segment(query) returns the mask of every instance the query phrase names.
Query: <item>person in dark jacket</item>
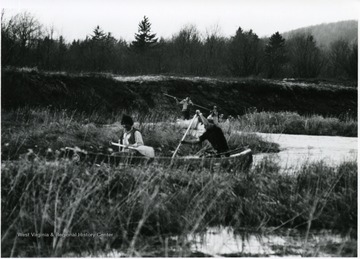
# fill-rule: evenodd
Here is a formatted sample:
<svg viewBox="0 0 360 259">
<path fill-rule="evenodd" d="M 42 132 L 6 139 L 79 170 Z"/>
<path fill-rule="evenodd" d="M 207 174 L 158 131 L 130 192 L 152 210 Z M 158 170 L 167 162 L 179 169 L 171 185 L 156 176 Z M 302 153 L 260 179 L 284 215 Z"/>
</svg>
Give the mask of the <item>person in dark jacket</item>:
<svg viewBox="0 0 360 259">
<path fill-rule="evenodd" d="M 199 120 L 203 123 L 205 128 L 205 132 L 197 139 L 191 140 L 185 140 L 180 143 L 185 144 L 199 144 L 203 142 L 205 140 L 209 141 L 213 148 L 216 150 L 217 156 L 226 155 L 224 156 L 229 156 L 229 148 L 226 140 L 222 130 L 221 128 L 214 124 L 212 119 L 207 119 L 201 114 L 199 110 L 196 111 Z"/>
</svg>

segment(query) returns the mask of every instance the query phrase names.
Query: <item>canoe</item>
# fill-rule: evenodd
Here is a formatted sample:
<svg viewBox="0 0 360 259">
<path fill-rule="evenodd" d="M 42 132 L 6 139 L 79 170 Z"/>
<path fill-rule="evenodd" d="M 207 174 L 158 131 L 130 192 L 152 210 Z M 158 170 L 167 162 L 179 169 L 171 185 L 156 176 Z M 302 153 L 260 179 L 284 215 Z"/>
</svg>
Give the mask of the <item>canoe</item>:
<svg viewBox="0 0 360 259">
<path fill-rule="evenodd" d="M 107 154 L 87 152 L 78 148 L 74 148 L 66 147 L 63 156 L 78 162 L 85 162 L 91 164 L 100 164 L 104 163 L 116 166 L 124 167 L 133 166 L 147 166 L 151 164 L 154 165 L 169 166 L 172 168 L 177 168 L 184 167 L 192 169 L 200 168 L 217 169 L 221 168 L 229 171 L 248 170 L 251 166 L 253 160 L 251 148 L 240 152 L 232 154 L 228 157 L 184 156 L 172 158 L 170 157 L 162 157 L 156 156 L 152 158 L 141 156 L 137 156 L 130 153 L 117 153 Z"/>
</svg>

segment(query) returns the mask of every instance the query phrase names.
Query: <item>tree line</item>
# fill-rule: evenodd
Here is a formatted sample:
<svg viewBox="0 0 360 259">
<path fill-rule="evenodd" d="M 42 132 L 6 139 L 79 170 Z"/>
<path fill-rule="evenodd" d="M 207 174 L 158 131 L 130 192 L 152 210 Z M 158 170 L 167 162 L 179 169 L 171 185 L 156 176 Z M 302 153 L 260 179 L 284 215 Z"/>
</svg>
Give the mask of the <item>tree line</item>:
<svg viewBox="0 0 360 259">
<path fill-rule="evenodd" d="M 45 29 L 34 16 L 27 12 L 17 14 L 6 20 L 3 10 L 1 18 L 1 27 L 2 39 L 1 44 L 2 66 L 29 67 L 35 67 L 42 70 L 76 72 L 107 72 L 119 74 L 176 74 L 200 76 L 215 76 L 281 78 L 287 77 L 308 78 L 318 78 L 357 79 L 358 61 L 358 44 L 349 42 L 341 38 L 331 43 L 328 48 L 320 48 L 312 35 L 301 33 L 286 40 L 280 33 L 276 32 L 268 38 L 260 38 L 252 30 L 246 31 L 239 27 L 232 37 L 221 36 L 216 29 L 203 35 L 199 31 L 194 25 L 187 25 L 169 39 L 159 38 L 151 30 L 151 25 L 149 18 L 145 16 L 138 26 L 138 30 L 132 42 L 127 42 L 122 39 L 116 39 L 110 32 L 106 32 L 98 26 L 83 40 L 78 39 L 71 42 L 66 42 L 63 36 L 54 37 L 54 28 Z"/>
</svg>

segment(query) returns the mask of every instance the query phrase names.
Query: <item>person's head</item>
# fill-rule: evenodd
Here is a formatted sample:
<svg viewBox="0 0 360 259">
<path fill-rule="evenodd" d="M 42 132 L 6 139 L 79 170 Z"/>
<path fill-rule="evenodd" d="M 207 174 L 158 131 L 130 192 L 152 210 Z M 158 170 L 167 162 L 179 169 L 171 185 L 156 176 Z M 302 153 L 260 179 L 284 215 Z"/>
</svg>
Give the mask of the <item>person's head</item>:
<svg viewBox="0 0 360 259">
<path fill-rule="evenodd" d="M 214 106 L 213 109 L 216 110 L 217 110 L 217 106 Z"/>
<path fill-rule="evenodd" d="M 205 118 L 203 115 L 198 109 L 196 112 L 196 113 L 198 116 L 198 121 L 204 125 L 205 129 L 207 129 L 212 125 L 213 125 L 214 122 L 212 118 L 213 117 Z"/>
<path fill-rule="evenodd" d="M 186 97 L 185 100 L 188 101 L 189 99 L 189 97 Z"/>
<path fill-rule="evenodd" d="M 123 115 L 121 122 L 121 124 L 127 131 L 131 129 L 133 125 L 134 124 L 132 119 L 131 117 L 127 115 Z"/>
</svg>

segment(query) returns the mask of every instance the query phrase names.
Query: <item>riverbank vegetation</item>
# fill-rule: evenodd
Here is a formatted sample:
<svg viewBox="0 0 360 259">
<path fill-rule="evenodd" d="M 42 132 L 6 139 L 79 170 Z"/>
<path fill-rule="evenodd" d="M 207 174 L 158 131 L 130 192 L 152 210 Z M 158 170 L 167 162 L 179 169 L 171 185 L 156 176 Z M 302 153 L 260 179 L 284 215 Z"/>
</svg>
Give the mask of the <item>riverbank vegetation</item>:
<svg viewBox="0 0 360 259">
<path fill-rule="evenodd" d="M 14 110 L 2 112 L 2 131 L 1 136 L 2 160 L 15 159 L 31 150 L 36 154 L 42 156 L 51 155 L 48 151 L 55 152 L 65 147 L 77 147 L 95 152 L 109 153 L 113 147 L 109 145 L 109 141 L 117 141 L 122 129 L 120 124 L 121 114 L 109 114 L 97 113 L 87 114 L 82 112 L 63 110 L 55 110 L 48 108 L 21 108 Z M 357 122 L 349 117 L 342 120 L 335 118 L 325 118 L 321 116 L 306 117 L 293 113 L 270 113 L 253 111 L 233 120 L 225 122 L 220 124 L 228 140 L 230 149 L 250 148 L 256 153 L 279 152 L 278 144 L 266 142 L 253 132 L 260 132 L 319 135 L 357 136 Z M 154 147 L 157 155 L 170 156 L 185 132 L 183 128 L 176 126 L 175 117 L 171 122 L 172 115 L 153 114 L 144 116 L 134 113 L 133 118 L 138 121 L 137 126 L 144 136 L 145 144 Z M 188 154 L 195 151 L 189 146 L 182 146 L 179 154 Z"/>
<path fill-rule="evenodd" d="M 2 160 L 16 159 L 22 154 L 27 153 L 29 149 L 41 156 L 45 156 L 49 150 L 54 152 L 65 147 L 77 147 L 95 152 L 109 153 L 113 147 L 109 146 L 109 141 L 116 141 L 122 129 L 120 124 L 121 114 L 109 114 L 97 113 L 87 114 L 82 112 L 63 110 L 55 110 L 48 108 L 21 108 L 2 113 Z M 275 152 L 279 151 L 278 145 L 266 142 L 253 132 L 285 133 L 296 134 L 349 136 L 353 137 L 357 136 L 357 123 L 354 119 L 348 118 L 341 119 L 335 118 L 325 118 L 321 116 L 314 116 L 308 117 L 289 112 L 277 113 L 270 113 L 253 111 L 233 120 L 220 123 L 229 143 L 230 149 L 236 149 L 242 147 L 251 148 L 254 153 Z M 175 121 L 169 121 L 172 115 L 165 116 L 157 114 L 143 116 L 135 113 L 133 117 L 137 122 L 137 126 L 143 134 L 145 143 L 154 147 L 158 155 L 170 156 L 185 131 L 176 125 Z M 189 146 L 183 146 L 179 153 L 185 154 L 193 151 Z"/>
<path fill-rule="evenodd" d="M 357 119 L 347 116 L 343 116 L 339 118 L 335 117 L 327 117 L 319 115 L 306 116 L 302 116 L 295 112 L 261 112 L 253 111 L 237 118 L 226 124 L 231 125 L 232 129 L 237 129 L 247 131 L 269 133 L 301 134 L 304 135 L 321 135 L 334 136 L 357 137 L 358 125 Z"/>
<path fill-rule="evenodd" d="M 23 158 L 16 161 L 2 161 L 2 256 L 62 256 L 65 252 L 77 255 L 86 252 L 91 254 L 118 249 L 128 256 L 148 255 L 156 247 L 168 252 L 167 248 L 172 247 L 171 253 L 176 256 L 186 256 L 189 252 L 186 237 L 212 226 L 228 226 L 236 230 L 249 229 L 256 231 L 274 231 L 285 227 L 299 229 L 306 231 L 326 229 L 357 237 L 357 162 L 345 162 L 337 167 L 330 167 L 321 162 L 310 164 L 304 164 L 300 170 L 294 174 L 287 174 L 281 171 L 279 166 L 267 159 L 254 166 L 248 173 L 240 172 L 233 174 L 220 171 L 212 172 L 205 170 L 190 171 L 165 167 L 130 168 L 122 169 L 110 167 L 104 164 L 90 167 L 85 164 L 77 164 L 61 158 L 51 163 L 39 157 L 31 162 Z M 157 244 L 146 249 L 145 243 Z M 356 256 L 356 247 L 350 251 Z M 346 251 L 339 250 L 339 256 Z"/>
<path fill-rule="evenodd" d="M 9 160 L 18 159 L 20 155 L 26 154 L 30 150 L 35 155 L 43 157 L 54 157 L 55 153 L 66 147 L 78 147 L 89 151 L 107 154 L 111 153 L 114 146 L 109 145 L 110 141 L 117 142 L 122 131 L 122 127 L 119 122 L 121 121 L 121 114 L 116 114 L 108 115 L 107 120 L 111 124 L 101 124 L 98 122 L 104 122 L 104 115 L 99 113 L 94 113 L 90 115 L 67 110 L 54 111 L 50 109 L 30 109 L 25 108 L 2 113 L 2 160 Z M 139 116 L 138 114 L 134 114 L 134 118 L 138 120 L 137 127 L 142 133 L 146 145 L 153 146 L 158 156 L 171 156 L 182 137 L 184 133 L 185 129 L 178 126 L 173 122 L 168 121 L 168 117 L 162 117 L 158 115 Z M 241 148 L 250 148 L 256 153 L 278 152 L 280 147 L 276 144 L 267 142 L 255 134 L 239 134 L 235 132 L 226 131 L 225 135 L 228 140 L 230 149 L 233 150 Z M 191 146 L 183 145 L 178 154 L 188 155 L 192 152 L 197 152 Z M 153 123 L 153 121 L 161 121 L 158 123 Z"/>
</svg>

